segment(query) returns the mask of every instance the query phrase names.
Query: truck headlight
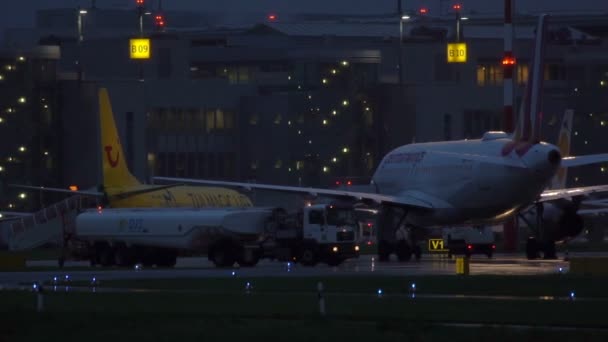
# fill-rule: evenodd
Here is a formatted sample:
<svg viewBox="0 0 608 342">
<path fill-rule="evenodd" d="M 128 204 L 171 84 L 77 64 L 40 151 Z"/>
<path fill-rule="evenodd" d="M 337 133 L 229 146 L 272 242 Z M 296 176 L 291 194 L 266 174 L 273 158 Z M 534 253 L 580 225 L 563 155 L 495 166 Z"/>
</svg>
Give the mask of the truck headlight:
<svg viewBox="0 0 608 342">
<path fill-rule="evenodd" d="M 332 249 L 333 252 L 337 253 L 339 249 L 337 246 L 334 246 Z"/>
</svg>

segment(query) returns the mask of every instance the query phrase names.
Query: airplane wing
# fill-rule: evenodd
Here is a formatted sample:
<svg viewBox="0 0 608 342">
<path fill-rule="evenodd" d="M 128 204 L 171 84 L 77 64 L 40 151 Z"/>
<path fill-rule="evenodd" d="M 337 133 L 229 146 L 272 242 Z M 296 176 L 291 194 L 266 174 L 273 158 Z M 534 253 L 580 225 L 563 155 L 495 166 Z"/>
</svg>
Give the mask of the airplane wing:
<svg viewBox="0 0 608 342">
<path fill-rule="evenodd" d="M 9 184 L 10 188 L 11 187 L 29 190 L 45 191 L 65 193 L 69 193 L 73 195 L 80 195 L 98 197 L 103 197 L 105 193 L 96 191 L 89 191 L 75 190 L 75 191 L 67 189 L 50 187 L 38 186 L 32 186 L 16 184 Z M 135 195 L 161 190 L 178 186 L 183 184 L 171 184 L 167 185 L 150 186 L 142 185 L 141 188 L 136 188 L 133 190 L 111 194 L 110 198 L 115 198 L 120 199 Z"/>
<path fill-rule="evenodd" d="M 375 193 L 355 192 L 339 190 L 285 186 L 238 182 L 216 181 L 210 180 L 188 179 L 165 177 L 154 177 L 154 181 L 179 182 L 193 184 L 223 186 L 243 189 L 249 191 L 253 189 L 298 193 L 315 197 L 322 196 L 337 198 L 344 198 L 353 199 L 359 201 L 370 202 L 378 204 L 388 203 L 400 206 L 413 207 L 421 209 L 433 209 L 438 205 L 445 206 L 445 204 L 436 202 L 434 203 L 431 197 L 420 193 L 410 192 L 404 193 L 397 196 L 389 195 L 384 195 Z"/>
<path fill-rule="evenodd" d="M 542 193 L 539 201 L 542 202 L 550 201 L 563 198 L 567 198 L 579 196 L 589 195 L 594 193 L 607 192 L 608 190 L 608 185 L 596 185 L 598 186 L 581 187 L 575 188 L 571 188 L 552 190 L 547 190 Z"/>
<path fill-rule="evenodd" d="M 24 189 L 28 190 L 47 191 L 55 192 L 68 193 L 76 195 L 83 195 L 88 196 L 101 197 L 105 194 L 101 193 L 103 192 L 78 190 L 74 191 L 69 189 L 40 186 L 32 186 L 16 184 L 9 184 L 8 186 L 10 187 Z"/>
<path fill-rule="evenodd" d="M 604 209 L 581 209 L 577 211 L 577 214 L 584 215 L 582 216 L 600 215 L 604 215 L 608 214 L 608 208 Z"/>
<path fill-rule="evenodd" d="M 33 214 L 32 213 L 22 212 L 4 211 L 0 211 L 0 222 L 3 221 L 8 221 L 18 219 L 24 217 L 32 216 Z"/>
<path fill-rule="evenodd" d="M 561 167 L 571 167 L 580 166 L 604 162 L 608 162 L 608 153 L 606 154 L 598 154 L 578 156 L 574 156 L 564 157 L 561 162 Z"/>
<path fill-rule="evenodd" d="M 111 199 L 121 199 L 136 195 L 157 191 L 184 185 L 180 183 L 181 184 L 156 185 L 158 186 L 143 185 L 139 188 L 135 187 L 136 188 L 129 188 L 134 190 L 116 193 L 112 193 L 109 197 Z"/>
</svg>

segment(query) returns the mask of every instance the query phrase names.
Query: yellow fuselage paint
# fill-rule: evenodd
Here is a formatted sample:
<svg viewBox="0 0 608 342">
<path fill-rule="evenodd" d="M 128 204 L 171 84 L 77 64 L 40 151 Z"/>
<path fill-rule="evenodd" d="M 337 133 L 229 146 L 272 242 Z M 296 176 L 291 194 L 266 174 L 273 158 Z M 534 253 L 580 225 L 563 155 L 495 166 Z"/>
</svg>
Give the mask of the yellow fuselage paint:
<svg viewBox="0 0 608 342">
<path fill-rule="evenodd" d="M 235 191 L 223 188 L 209 187 L 179 186 L 171 188 L 131 195 L 123 199 L 114 198 L 110 200 L 110 207 L 117 208 L 134 208 L 157 207 L 194 207 L 198 208 L 211 207 L 250 207 L 252 204 L 248 197 Z"/>
</svg>

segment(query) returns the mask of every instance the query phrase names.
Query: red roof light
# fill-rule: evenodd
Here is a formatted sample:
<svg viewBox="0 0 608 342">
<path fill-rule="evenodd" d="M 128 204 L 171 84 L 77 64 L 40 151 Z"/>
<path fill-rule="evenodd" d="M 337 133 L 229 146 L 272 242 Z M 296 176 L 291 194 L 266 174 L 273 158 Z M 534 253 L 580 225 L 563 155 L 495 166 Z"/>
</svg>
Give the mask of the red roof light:
<svg viewBox="0 0 608 342">
<path fill-rule="evenodd" d="M 515 65 L 516 63 L 516 59 L 513 57 L 508 56 L 504 57 L 502 61 L 502 65 Z"/>
<path fill-rule="evenodd" d="M 473 246 L 469 244 L 468 246 L 467 244 L 467 249 L 472 250 L 473 248 Z"/>
<path fill-rule="evenodd" d="M 462 9 L 462 5 L 460 4 L 455 4 L 454 3 L 453 8 L 456 11 L 460 11 Z"/>
<path fill-rule="evenodd" d="M 428 9 L 424 7 L 423 7 L 419 9 L 419 13 L 423 15 L 428 13 Z"/>
<path fill-rule="evenodd" d="M 275 14 L 269 14 L 267 17 L 268 20 L 271 21 L 276 21 L 277 19 L 277 15 Z"/>
</svg>

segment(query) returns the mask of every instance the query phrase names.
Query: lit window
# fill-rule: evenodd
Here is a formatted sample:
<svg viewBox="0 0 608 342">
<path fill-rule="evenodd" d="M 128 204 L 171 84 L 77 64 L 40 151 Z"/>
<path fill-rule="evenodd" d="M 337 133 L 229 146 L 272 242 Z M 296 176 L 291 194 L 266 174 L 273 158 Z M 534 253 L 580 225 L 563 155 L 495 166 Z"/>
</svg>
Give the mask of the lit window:
<svg viewBox="0 0 608 342">
<path fill-rule="evenodd" d="M 477 85 L 479 86 L 494 85 L 498 85 L 502 84 L 503 79 L 503 75 L 502 66 L 497 64 L 478 64 L 476 72 L 477 80 Z"/>
<path fill-rule="evenodd" d="M 280 169 L 282 166 L 282 160 L 278 159 L 280 160 L 278 160 L 275 162 L 275 166 L 273 166 L 277 169 Z"/>
<path fill-rule="evenodd" d="M 296 161 L 296 170 L 299 170 L 303 168 L 303 162 L 301 161 Z"/>
<path fill-rule="evenodd" d="M 521 84 L 525 84 L 528 82 L 529 76 L 529 66 L 525 64 L 518 64 L 516 70 L 517 76 L 516 74 L 517 79 L 517 83 L 521 85 Z"/>
<path fill-rule="evenodd" d="M 218 109 L 216 112 L 216 124 L 215 128 L 218 129 L 224 129 L 225 127 L 224 113 L 223 111 Z"/>
<path fill-rule="evenodd" d="M 277 114 L 275 117 L 274 122 L 277 126 L 278 125 L 280 124 L 282 120 L 282 116 L 281 114 Z M 292 122 L 287 123 L 290 125 L 291 123 Z"/>
</svg>

